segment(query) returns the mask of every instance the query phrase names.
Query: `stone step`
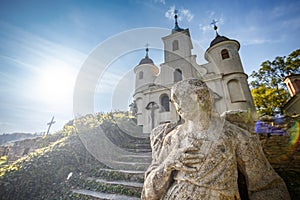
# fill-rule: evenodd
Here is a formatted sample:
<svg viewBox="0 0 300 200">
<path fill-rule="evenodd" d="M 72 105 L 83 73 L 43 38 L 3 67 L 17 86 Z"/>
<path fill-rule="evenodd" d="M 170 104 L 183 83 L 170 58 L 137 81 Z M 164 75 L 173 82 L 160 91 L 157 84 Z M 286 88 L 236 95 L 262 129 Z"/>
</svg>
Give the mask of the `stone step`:
<svg viewBox="0 0 300 200">
<path fill-rule="evenodd" d="M 129 162 L 146 163 L 151 163 L 152 158 L 150 153 L 142 153 L 144 154 L 128 155 L 124 155 L 119 157 L 119 161 Z"/>
<path fill-rule="evenodd" d="M 121 170 L 113 169 L 103 168 L 98 169 L 101 171 L 111 172 L 113 173 L 117 172 L 127 174 L 133 175 L 138 174 L 144 174 L 145 171 L 141 170 Z"/>
<path fill-rule="evenodd" d="M 141 153 L 150 153 L 151 152 L 151 148 L 127 148 L 126 150 L 130 152 Z"/>
<path fill-rule="evenodd" d="M 137 162 L 121 161 L 111 161 L 112 165 L 116 164 L 115 165 L 115 168 L 122 170 L 133 170 L 146 171 L 150 164 L 150 162 Z"/>
<path fill-rule="evenodd" d="M 98 183 L 100 183 L 112 185 L 121 185 L 125 187 L 132 188 L 142 189 L 143 185 L 143 183 L 136 182 L 130 181 L 122 181 L 124 180 L 116 181 L 110 181 L 103 179 L 101 179 L 93 177 L 89 177 L 86 180 L 90 181 L 94 181 Z"/>
<path fill-rule="evenodd" d="M 144 175 L 145 171 L 143 169 L 142 171 L 136 170 L 124 170 L 106 169 L 98 169 L 97 171 L 93 172 L 93 176 L 103 178 L 107 180 L 113 181 L 117 180 L 132 181 L 136 182 L 143 183 L 144 179 Z"/>
<path fill-rule="evenodd" d="M 81 189 L 77 189 L 79 190 L 72 190 L 72 196 L 76 197 L 79 199 L 87 199 L 85 198 L 80 198 L 83 197 L 88 197 L 88 199 L 97 200 L 95 199 L 102 200 L 140 200 L 140 198 L 136 197 L 132 197 L 124 195 L 114 194 L 105 193 L 93 191 Z"/>
<path fill-rule="evenodd" d="M 142 130 L 142 127 L 137 125 L 135 121 L 133 120 L 116 119 L 116 122 L 120 130 L 121 130 L 132 136 L 137 137 L 145 137 L 143 138 L 149 137 L 149 134 L 144 134 Z"/>
<path fill-rule="evenodd" d="M 151 148 L 150 144 L 146 143 L 137 143 L 136 142 L 135 147 L 140 148 L 151 149 Z"/>
<path fill-rule="evenodd" d="M 110 193 L 129 196 L 132 197 L 140 197 L 143 185 L 143 183 L 132 181 L 128 181 L 120 180 L 110 181 L 105 179 L 93 177 L 88 177 L 86 178 L 82 177 L 78 182 L 82 183 L 75 188 L 106 193 Z"/>
<path fill-rule="evenodd" d="M 136 144 L 149 144 L 150 146 L 150 139 L 148 138 L 136 138 L 136 139 L 131 141 L 131 143 Z"/>
</svg>

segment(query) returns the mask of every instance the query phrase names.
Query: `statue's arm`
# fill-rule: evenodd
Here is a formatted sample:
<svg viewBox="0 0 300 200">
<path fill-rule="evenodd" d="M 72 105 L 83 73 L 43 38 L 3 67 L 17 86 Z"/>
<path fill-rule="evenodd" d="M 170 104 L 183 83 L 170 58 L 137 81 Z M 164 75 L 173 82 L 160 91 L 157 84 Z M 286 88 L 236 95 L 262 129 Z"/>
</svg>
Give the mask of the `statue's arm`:
<svg viewBox="0 0 300 200">
<path fill-rule="evenodd" d="M 159 165 L 151 170 L 146 177 L 144 183 L 142 195 L 142 200 L 157 200 L 164 196 L 167 191 L 168 188 L 171 181 L 171 171 L 167 170 L 165 170 L 163 165 Z"/>
<path fill-rule="evenodd" d="M 145 174 L 145 179 L 142 194 L 142 200 L 156 200 L 161 198 L 166 192 L 169 186 L 171 179 L 171 175 L 172 171 L 168 168 L 166 168 L 166 163 L 168 159 L 166 158 L 168 154 L 167 149 L 163 148 L 163 141 L 166 134 L 166 126 L 162 126 L 155 128 L 152 132 L 150 137 L 151 141 L 152 153 L 152 162 L 150 166 Z"/>
<path fill-rule="evenodd" d="M 259 141 L 255 135 L 251 135 L 249 132 L 241 130 L 237 135 L 238 140 L 237 143 L 237 154 L 238 166 L 239 168 L 246 178 L 246 181 L 248 189 L 249 198 L 252 200 L 264 199 L 277 200 L 281 199 L 286 200 L 290 199 L 290 197 L 285 184 L 281 177 L 276 173 L 268 161 L 264 154 Z"/>
</svg>

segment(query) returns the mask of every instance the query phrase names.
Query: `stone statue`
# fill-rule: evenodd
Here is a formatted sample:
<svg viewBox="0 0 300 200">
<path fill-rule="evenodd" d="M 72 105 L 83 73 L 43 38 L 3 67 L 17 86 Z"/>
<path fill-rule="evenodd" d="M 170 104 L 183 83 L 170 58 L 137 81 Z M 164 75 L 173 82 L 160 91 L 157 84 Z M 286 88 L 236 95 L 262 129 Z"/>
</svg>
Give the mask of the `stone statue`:
<svg viewBox="0 0 300 200">
<path fill-rule="evenodd" d="M 137 108 L 136 101 L 132 101 L 134 102 L 129 105 L 130 109 L 131 113 L 132 111 L 132 116 L 136 116 L 137 112 L 138 112 Z"/>
<path fill-rule="evenodd" d="M 173 124 L 171 123 L 161 125 L 155 128 L 151 134 L 152 162 L 145 175 L 145 180 L 142 195 L 142 200 L 171 199 L 169 200 L 185 199 L 195 200 L 200 199 L 224 200 L 227 199 L 240 199 L 237 180 L 239 169 L 245 177 L 247 185 L 249 199 L 253 200 L 264 199 L 276 200 L 277 199 L 290 199 L 286 186 L 282 179 L 278 176 L 269 163 L 264 155 L 257 137 L 221 118 L 213 109 L 214 102 L 212 93 L 205 83 L 197 79 L 191 79 L 179 82 L 172 87 L 171 94 L 171 99 L 178 113 L 185 122 Z"/>
</svg>

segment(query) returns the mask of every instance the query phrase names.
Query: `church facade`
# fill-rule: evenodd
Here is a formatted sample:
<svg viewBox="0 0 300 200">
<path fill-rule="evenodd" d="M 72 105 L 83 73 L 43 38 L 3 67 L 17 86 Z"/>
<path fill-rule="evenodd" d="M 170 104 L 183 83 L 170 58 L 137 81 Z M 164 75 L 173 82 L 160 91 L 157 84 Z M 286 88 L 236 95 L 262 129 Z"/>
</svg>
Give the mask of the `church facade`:
<svg viewBox="0 0 300 200">
<path fill-rule="evenodd" d="M 238 41 L 219 35 L 215 25 L 216 36 L 205 53 L 206 64 L 199 65 L 196 61 L 196 55 L 192 55 L 193 44 L 190 35 L 189 29 L 183 29 L 178 26 L 177 17 L 175 14 L 175 26 L 172 30 L 171 34 L 162 38 L 164 46 L 164 62 L 158 68 L 148 54 L 148 47 L 146 50 L 146 55 L 134 69 L 135 77 L 135 89 L 133 97 L 135 106 L 134 113 L 137 118 L 137 124 L 143 126 L 143 133 L 150 133 L 152 129 L 160 124 L 168 122 L 175 122 L 180 119 L 174 107 L 170 102 L 170 88 L 177 82 L 185 79 L 196 78 L 201 78 L 211 88 L 214 93 L 215 105 L 216 111 L 221 114 L 230 111 L 240 111 L 247 112 L 255 110 L 252 97 L 250 91 L 247 81 L 248 76 L 244 71 L 239 54 L 240 45 Z"/>
</svg>

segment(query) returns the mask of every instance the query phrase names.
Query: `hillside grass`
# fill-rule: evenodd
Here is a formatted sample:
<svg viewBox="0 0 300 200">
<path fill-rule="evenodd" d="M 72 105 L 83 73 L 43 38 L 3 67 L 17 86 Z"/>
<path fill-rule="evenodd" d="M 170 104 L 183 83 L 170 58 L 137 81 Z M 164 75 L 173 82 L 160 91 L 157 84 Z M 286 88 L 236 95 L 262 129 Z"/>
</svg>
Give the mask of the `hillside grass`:
<svg viewBox="0 0 300 200">
<path fill-rule="evenodd" d="M 97 127 L 104 125 L 108 130 L 114 123 L 114 118 L 128 118 L 127 113 L 114 113 L 103 114 L 101 113 L 96 115 L 89 115 L 73 120 L 66 124 L 62 130 L 52 135 L 46 136 L 39 140 L 40 147 L 31 153 L 19 159 L 13 163 L 7 164 L 6 157 L 1 157 L 0 164 L 0 196 L 2 200 L 11 199 L 11 200 L 34 199 L 38 200 L 43 199 L 68 199 L 70 195 L 70 190 L 78 184 L 73 182 L 75 178 L 92 172 L 99 168 L 106 168 L 106 166 L 98 161 L 88 152 L 80 139 L 79 135 L 77 132 L 77 126 L 85 126 L 91 131 L 96 130 Z M 67 178 L 71 171 L 73 175 L 68 181 Z"/>
</svg>

